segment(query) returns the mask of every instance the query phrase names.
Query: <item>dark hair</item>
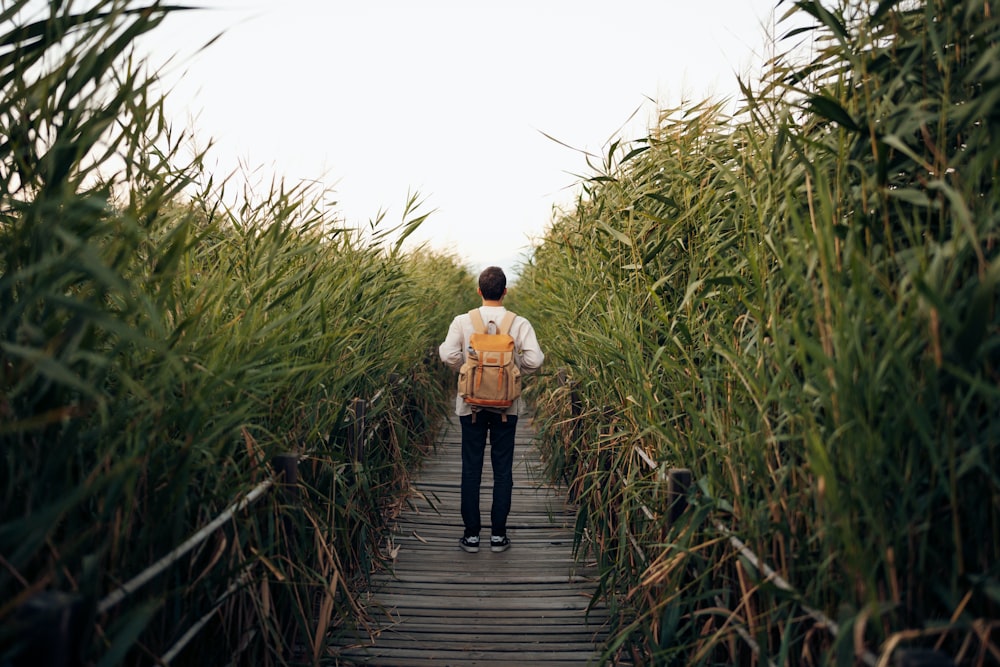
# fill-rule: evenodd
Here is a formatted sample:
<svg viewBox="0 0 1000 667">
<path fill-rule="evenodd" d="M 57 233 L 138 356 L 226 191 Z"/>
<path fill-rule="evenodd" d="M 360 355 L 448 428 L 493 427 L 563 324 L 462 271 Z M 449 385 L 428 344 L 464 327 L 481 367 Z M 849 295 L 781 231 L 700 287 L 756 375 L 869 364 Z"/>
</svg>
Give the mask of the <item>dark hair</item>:
<svg viewBox="0 0 1000 667">
<path fill-rule="evenodd" d="M 487 300 L 499 300 L 503 297 L 506 286 L 506 277 L 502 269 L 494 265 L 483 270 L 480 274 L 478 284 L 483 298 Z"/>
</svg>

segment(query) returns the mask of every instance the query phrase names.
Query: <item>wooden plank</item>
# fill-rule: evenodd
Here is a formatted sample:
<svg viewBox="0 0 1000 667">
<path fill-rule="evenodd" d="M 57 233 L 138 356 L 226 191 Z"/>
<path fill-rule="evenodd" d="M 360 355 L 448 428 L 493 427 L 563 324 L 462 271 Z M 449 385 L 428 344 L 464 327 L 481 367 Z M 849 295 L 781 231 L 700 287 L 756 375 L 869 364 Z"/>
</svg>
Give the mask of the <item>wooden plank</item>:
<svg viewBox="0 0 1000 667">
<path fill-rule="evenodd" d="M 412 619 L 398 627 L 388 625 L 379 630 L 380 636 L 392 635 L 412 635 L 423 640 L 423 636 L 441 634 L 443 629 L 449 632 L 451 636 L 482 641 L 493 639 L 500 641 L 510 638 L 520 638 L 527 642 L 540 642 L 550 638 L 556 641 L 566 641 L 571 637 L 587 642 L 603 636 L 603 631 L 595 624 L 591 626 L 581 625 L 576 628 L 567 628 L 566 624 L 557 619 L 541 619 L 529 625 L 512 619 L 503 619 L 494 626 L 487 618 L 465 624 L 455 625 L 449 621 L 447 625 L 443 619 L 432 618 Z"/>
<path fill-rule="evenodd" d="M 366 611 L 373 626 L 345 629 L 329 650 L 340 664 L 421 665 L 582 665 L 597 661 L 601 644 L 607 636 L 608 612 L 602 608 L 591 609 L 595 570 L 592 564 L 578 563 L 573 555 L 576 509 L 566 502 L 564 491 L 543 483 L 541 456 L 533 442 L 534 432 L 530 419 L 519 420 L 515 449 L 514 488 L 507 530 L 513 545 L 507 552 L 491 553 L 488 544 L 488 523 L 492 492 L 492 472 L 488 452 L 484 463 L 481 503 L 486 536 L 479 554 L 468 554 L 457 546 L 463 528 L 460 514 L 460 429 L 455 419 L 446 424 L 430 458 L 423 464 L 412 484 L 413 494 L 391 528 L 387 549 L 396 550 L 392 570 L 374 575 Z"/>
<path fill-rule="evenodd" d="M 465 667 L 509 667 L 513 665 L 544 665 L 548 667 L 580 667 L 588 664 L 588 660 L 593 660 L 593 655 L 586 653 L 557 653 L 553 652 L 528 654 L 507 652 L 493 656 L 479 652 L 463 651 L 417 651 L 403 652 L 385 652 L 366 656 L 361 653 L 350 658 L 353 664 L 382 665 L 405 665 L 409 667 L 437 667 L 461 665 Z"/>
<path fill-rule="evenodd" d="M 574 594 L 589 596 L 593 587 L 590 581 L 579 584 L 568 583 L 564 580 L 549 579 L 535 582 L 518 582 L 505 584 L 502 591 L 497 587 L 491 587 L 478 591 L 472 591 L 468 585 L 457 583 L 441 583 L 437 581 L 419 581 L 393 582 L 382 585 L 376 584 L 374 588 L 376 593 L 419 595 L 446 595 L 450 597 L 498 597 L 506 595 L 542 595 L 551 592 L 562 594 Z"/>
<path fill-rule="evenodd" d="M 474 628 L 492 634 L 513 629 L 519 631 L 541 625 L 550 632 L 578 632 L 583 629 L 590 636 L 607 634 L 607 616 L 590 617 L 580 613 L 540 612 L 481 610 L 464 610 L 460 613 L 455 611 L 428 609 L 415 609 L 411 611 L 386 610 L 379 615 L 372 615 L 376 622 L 374 628 L 383 630 L 389 626 L 398 626 L 398 630 L 407 631 L 411 626 L 422 627 L 434 624 L 443 638 L 451 637 L 461 627 L 464 632 Z"/>
<path fill-rule="evenodd" d="M 529 575 L 504 583 L 504 588 L 531 587 L 540 592 L 558 586 L 557 590 L 565 590 L 569 588 L 575 588 L 589 592 L 593 589 L 592 580 L 588 577 L 572 577 L 568 579 L 561 572 L 551 576 L 543 575 Z M 409 577 L 404 581 L 388 579 L 388 575 L 381 575 L 373 580 L 373 593 L 377 593 L 385 587 L 389 587 L 390 583 L 383 583 L 390 581 L 392 589 L 404 589 L 408 588 L 421 589 L 432 588 L 439 591 L 470 591 L 467 583 L 442 582 L 441 577 L 434 575 L 422 576 L 418 574 Z"/>
</svg>

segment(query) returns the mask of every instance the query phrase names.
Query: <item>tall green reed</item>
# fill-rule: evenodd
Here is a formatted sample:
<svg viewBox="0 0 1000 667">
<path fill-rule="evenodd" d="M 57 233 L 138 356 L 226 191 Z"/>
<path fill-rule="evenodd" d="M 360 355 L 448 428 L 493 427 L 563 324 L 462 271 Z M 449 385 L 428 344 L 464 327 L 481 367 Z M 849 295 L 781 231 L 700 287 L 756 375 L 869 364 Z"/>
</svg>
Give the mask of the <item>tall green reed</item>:
<svg viewBox="0 0 1000 667">
<path fill-rule="evenodd" d="M 323 658 L 326 636 L 355 617 L 354 592 L 379 559 L 378 531 L 444 404 L 442 369 L 426 356 L 468 290 L 469 276 L 447 255 L 401 252 L 402 239 L 425 218 L 413 197 L 399 229 L 377 220 L 368 234 L 345 228 L 309 188 L 276 184 L 271 191 L 228 206 L 200 159 L 179 160 L 186 139 L 162 123 L 162 104 L 141 64 L 132 60 L 131 42 L 176 8 L 107 0 L 81 12 L 54 2 L 36 22 L 24 23 L 30 2 L 8 3 L 1 12 L 7 31 L 0 39 L 3 140 L 0 144 L 0 437 L 3 454 L 0 535 L 0 661 L 15 659 L 41 623 L 21 624 L 26 603 L 45 591 L 73 593 L 84 611 L 80 659 L 102 665 L 147 663 L 176 646 L 178 658 L 270 664 L 290 660 L 295 643 L 312 663 Z M 276 493 L 242 513 L 186 557 L 119 605 L 95 612 L 97 600 L 168 552 L 273 473 L 268 462 L 285 451 L 297 455 L 303 482 L 294 498 Z M 345 414 L 353 399 L 371 397 L 386 388 L 370 419 L 379 431 L 359 461 L 344 449 Z M 180 636 L 201 618 L 210 625 L 181 649 Z M 423 308 L 429 297 L 446 308 L 441 313 Z"/>
<path fill-rule="evenodd" d="M 585 435 L 579 441 L 566 441 L 565 393 L 552 379 L 539 398 L 555 448 L 551 459 L 581 492 L 580 528 L 604 565 L 601 589 L 621 611 L 618 633 L 608 649 L 651 659 L 711 664 L 751 653 L 781 662 L 851 662 L 924 634 L 964 660 L 988 646 L 976 629 L 996 618 L 996 420 L 996 204 L 996 146 L 987 129 L 995 115 L 996 14 L 983 3 L 842 3 L 833 8 L 805 1 L 796 9 L 815 18 L 813 59 L 804 64 L 778 58 L 756 91 L 746 84 L 741 112 L 730 119 L 708 105 L 666 111 L 646 141 L 613 150 L 586 186 L 577 208 L 557 217 L 519 283 L 519 293 L 554 358 L 582 381 Z M 691 467 L 699 484 L 687 522 L 667 524 L 662 468 Z M 731 548 L 729 528 L 793 585 L 794 593 L 782 590 Z M 658 472 L 639 459 L 636 446 L 661 463 Z M 832 634 L 827 629 L 808 608 L 840 623 Z"/>
</svg>

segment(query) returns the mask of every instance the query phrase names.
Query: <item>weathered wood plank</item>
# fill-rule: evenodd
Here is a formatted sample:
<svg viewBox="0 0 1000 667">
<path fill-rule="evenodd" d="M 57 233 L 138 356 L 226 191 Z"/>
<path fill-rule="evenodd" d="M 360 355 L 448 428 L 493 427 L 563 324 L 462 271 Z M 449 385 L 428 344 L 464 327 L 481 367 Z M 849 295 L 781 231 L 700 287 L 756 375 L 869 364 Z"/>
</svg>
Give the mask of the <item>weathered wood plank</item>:
<svg viewBox="0 0 1000 667">
<path fill-rule="evenodd" d="M 379 629 L 380 634 L 395 633 L 425 633 L 438 634 L 445 630 L 452 636 L 484 633 L 499 636 L 510 635 L 525 636 L 529 635 L 558 636 L 579 635 L 591 639 L 600 634 L 602 618 L 596 622 L 586 622 L 575 625 L 568 625 L 563 617 L 551 616 L 535 619 L 530 623 L 525 623 L 523 619 L 512 617 L 491 619 L 483 617 L 469 619 L 467 623 L 454 625 L 452 619 L 433 616 L 421 616 L 395 626 L 384 626 Z"/>
<path fill-rule="evenodd" d="M 449 651 L 445 650 L 425 651 L 418 650 L 412 651 L 387 651 L 367 656 L 356 656 L 353 660 L 354 664 L 387 665 L 405 665 L 409 667 L 445 667 L 459 665 L 466 667 L 509 667 L 513 665 L 544 665 L 548 667 L 579 667 L 588 664 L 589 654 L 585 652 L 517 652 L 505 652 L 493 655 L 479 651 Z"/>
<path fill-rule="evenodd" d="M 532 440 L 534 432 L 529 419 L 519 421 L 516 443 L 512 508 L 507 526 L 513 547 L 499 555 L 488 550 L 489 514 L 492 491 L 492 471 L 487 454 L 484 466 L 481 505 L 485 525 L 483 546 L 478 554 L 465 553 L 457 545 L 463 529 L 459 510 L 460 488 L 460 429 L 455 419 L 444 428 L 431 457 L 423 465 L 412 484 L 413 495 L 395 523 L 386 549 L 397 550 L 391 571 L 375 575 L 366 609 L 373 626 L 345 633 L 331 651 L 341 664 L 494 666 L 499 665 L 596 665 L 600 645 L 607 635 L 607 611 L 600 607 L 590 610 L 595 583 L 593 566 L 576 562 L 573 554 L 576 513 L 561 491 L 543 483 L 540 456 Z"/>
</svg>

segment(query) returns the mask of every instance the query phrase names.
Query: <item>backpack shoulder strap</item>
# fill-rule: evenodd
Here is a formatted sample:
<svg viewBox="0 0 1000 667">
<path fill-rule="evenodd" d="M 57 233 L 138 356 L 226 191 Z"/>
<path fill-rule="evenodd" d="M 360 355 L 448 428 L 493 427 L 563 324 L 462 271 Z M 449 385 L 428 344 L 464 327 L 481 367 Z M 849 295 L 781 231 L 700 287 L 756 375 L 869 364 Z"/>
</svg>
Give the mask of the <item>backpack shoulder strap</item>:
<svg viewBox="0 0 1000 667">
<path fill-rule="evenodd" d="M 516 317 L 515 313 L 511 311 L 507 311 L 501 323 L 499 330 L 501 334 L 509 334 L 511 328 L 514 320 Z"/>
<path fill-rule="evenodd" d="M 486 326 L 481 316 L 478 308 L 469 311 L 469 314 L 475 333 L 486 333 Z"/>
</svg>

